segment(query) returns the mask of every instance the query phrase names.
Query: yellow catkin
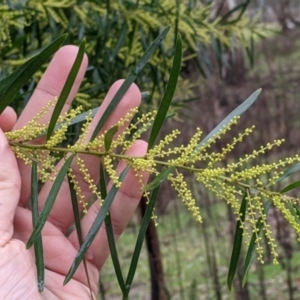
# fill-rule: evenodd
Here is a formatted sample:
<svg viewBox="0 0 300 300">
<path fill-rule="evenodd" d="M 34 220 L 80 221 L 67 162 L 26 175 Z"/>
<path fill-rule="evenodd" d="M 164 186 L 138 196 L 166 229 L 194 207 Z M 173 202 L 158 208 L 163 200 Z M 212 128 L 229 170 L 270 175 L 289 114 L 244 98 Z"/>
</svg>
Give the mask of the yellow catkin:
<svg viewBox="0 0 300 300">
<path fill-rule="evenodd" d="M 87 116 L 81 129 L 81 133 L 75 145 L 64 148 L 60 148 L 61 143 L 66 137 L 69 124 L 82 111 L 81 107 L 71 110 L 59 117 L 58 122 L 59 126 L 54 132 L 50 139 L 42 145 L 35 145 L 31 142 L 38 137 L 45 134 L 48 125 L 41 122 L 46 113 L 55 105 L 57 98 L 51 101 L 30 121 L 22 128 L 5 134 L 9 141 L 17 157 L 29 165 L 34 158 L 38 163 L 38 170 L 41 181 L 54 180 L 58 170 L 57 163 L 59 158 L 71 154 L 76 154 L 76 172 L 70 168 L 69 174 L 82 209 L 87 213 L 88 201 L 85 195 L 92 194 L 102 203 L 100 192 L 85 163 L 84 156 L 90 154 L 98 157 L 102 160 L 106 173 L 118 189 L 122 186 L 115 168 L 117 163 L 122 160 L 130 166 L 137 179 L 139 189 L 143 192 L 145 197 L 149 199 L 151 191 L 145 191 L 144 174 L 148 173 L 155 177 L 161 176 L 160 170 L 171 167 L 171 171 L 163 180 L 169 181 L 171 185 L 177 192 L 183 203 L 196 221 L 202 222 L 200 209 L 185 179 L 184 172 L 194 173 L 196 181 L 229 205 L 244 230 L 244 239 L 248 244 L 252 233 L 256 234 L 256 249 L 259 262 L 264 263 L 264 254 L 260 236 L 257 229 L 257 219 L 261 220 L 262 230 L 270 247 L 274 262 L 277 263 L 277 246 L 264 210 L 265 199 L 270 199 L 297 233 L 300 240 L 300 224 L 290 209 L 291 203 L 297 204 L 299 200 L 268 189 L 282 174 L 285 168 L 300 161 L 300 156 L 287 157 L 271 163 L 259 164 L 254 164 L 253 160 L 283 143 L 284 139 L 270 142 L 226 165 L 220 163 L 235 147 L 254 131 L 254 126 L 244 130 L 235 137 L 218 152 L 212 150 L 214 144 L 238 122 L 238 117 L 234 118 L 205 142 L 201 143 L 202 131 L 198 127 L 187 145 L 171 146 L 175 139 L 180 135 L 180 131 L 176 129 L 169 133 L 142 157 L 130 157 L 125 154 L 132 146 L 152 125 L 155 118 L 156 112 L 150 112 L 137 117 L 134 122 L 130 123 L 138 111 L 137 108 L 132 109 L 121 119 L 109 128 L 101 132 L 93 141 L 89 141 L 90 132 L 91 114 Z M 116 125 L 118 129 L 109 149 L 104 149 L 106 132 Z M 246 192 L 247 210 L 244 221 L 241 220 L 240 211 L 241 200 Z M 156 217 L 153 212 L 152 218 L 157 225 Z M 266 180 L 266 175 L 271 175 L 271 179 Z M 200 161 L 201 168 L 197 167 Z"/>
</svg>

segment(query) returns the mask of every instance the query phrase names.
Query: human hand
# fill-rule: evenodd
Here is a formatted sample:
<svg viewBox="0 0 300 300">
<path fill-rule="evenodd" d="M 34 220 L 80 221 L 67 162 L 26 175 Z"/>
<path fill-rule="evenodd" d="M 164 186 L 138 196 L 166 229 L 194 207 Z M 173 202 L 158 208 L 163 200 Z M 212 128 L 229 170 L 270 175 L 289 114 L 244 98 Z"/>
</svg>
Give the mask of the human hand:
<svg viewBox="0 0 300 300">
<path fill-rule="evenodd" d="M 21 160 L 17 160 L 11 150 L 3 132 L 21 128 L 33 118 L 48 101 L 59 95 L 76 56 L 78 48 L 74 46 L 64 46 L 55 55 L 18 121 L 13 110 L 8 107 L 0 116 L 0 258 L 0 299 L 90 299 L 90 293 L 84 268 L 81 264 L 71 281 L 64 287 L 63 282 L 77 253 L 79 246 L 76 230 L 66 237 L 66 233 L 74 221 L 68 182 L 64 181 L 49 217 L 42 231 L 45 267 L 45 288 L 42 294 L 38 291 L 34 258 L 34 251 L 25 249 L 25 245 L 32 231 L 32 215 L 28 207 L 31 185 L 30 166 L 24 164 Z M 121 235 L 137 206 L 142 193 L 138 181 L 133 172 L 129 171 L 112 205 L 110 210 L 115 239 Z M 107 241 L 105 227 L 102 227 L 86 254 L 86 258 L 92 290 L 96 296 L 100 270 L 109 255 L 109 247 Z M 137 86 L 133 84 L 123 98 L 104 126 L 103 130 L 107 129 L 113 125 L 132 108 L 138 106 L 141 100 L 141 94 Z M 90 135 L 122 82 L 118 81 L 110 89 L 103 103 L 90 126 Z M 98 200 L 90 208 L 81 221 L 83 237 L 87 234 L 100 208 Z M 69 97 L 62 112 L 68 110 L 82 80 L 88 63 L 85 56 Z M 93 179 L 96 183 L 99 178 L 98 158 L 94 156 L 82 156 Z M 137 141 L 127 154 L 133 156 L 144 156 L 148 145 L 142 141 Z M 41 211 L 52 185 L 50 180 L 42 188 L 39 194 L 39 210 Z M 72 166 L 87 200 L 92 193 L 74 165 Z M 116 170 L 120 174 L 125 167 L 125 162 L 120 162 Z M 45 123 L 51 118 L 51 110 L 40 120 Z M 45 138 L 40 138 L 34 143 L 45 143 Z M 144 176 L 145 182 L 148 176 Z"/>
</svg>

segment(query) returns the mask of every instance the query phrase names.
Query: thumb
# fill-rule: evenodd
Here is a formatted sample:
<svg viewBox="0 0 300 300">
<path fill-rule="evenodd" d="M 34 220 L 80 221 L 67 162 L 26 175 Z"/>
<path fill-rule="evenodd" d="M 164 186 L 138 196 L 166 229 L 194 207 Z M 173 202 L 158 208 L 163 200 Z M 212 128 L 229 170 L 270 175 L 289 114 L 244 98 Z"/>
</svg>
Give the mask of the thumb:
<svg viewBox="0 0 300 300">
<path fill-rule="evenodd" d="M 13 234 L 13 222 L 15 211 L 19 201 L 20 194 L 21 180 L 19 171 L 16 159 L 14 154 L 11 149 L 5 136 L 0 128 L 0 247 L 4 246 L 11 238 Z"/>
</svg>

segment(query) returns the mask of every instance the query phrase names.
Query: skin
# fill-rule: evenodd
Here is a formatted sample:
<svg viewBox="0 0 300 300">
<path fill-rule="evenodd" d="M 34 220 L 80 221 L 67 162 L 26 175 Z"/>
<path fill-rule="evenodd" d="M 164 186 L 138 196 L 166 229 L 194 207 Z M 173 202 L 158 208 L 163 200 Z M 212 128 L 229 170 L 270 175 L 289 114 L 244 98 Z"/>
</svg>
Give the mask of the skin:
<svg viewBox="0 0 300 300">
<path fill-rule="evenodd" d="M 64 46 L 56 53 L 27 105 L 19 119 L 11 108 L 7 108 L 0 116 L 0 258 L 0 299 L 91 299 L 84 269 L 82 263 L 73 278 L 67 285 L 63 287 L 63 281 L 74 259 L 79 248 L 76 231 L 66 236 L 66 233 L 74 221 L 67 181 L 63 183 L 53 208 L 42 232 L 45 266 L 45 288 L 42 294 L 38 292 L 33 249 L 26 250 L 25 245 L 32 231 L 32 216 L 27 204 L 30 198 L 30 167 L 16 159 L 7 141 L 3 132 L 21 128 L 52 98 L 59 95 L 76 56 L 78 48 L 74 46 Z M 138 182 L 132 171 L 129 171 L 111 207 L 111 215 L 115 238 L 118 239 L 132 216 L 138 204 L 141 194 Z M 97 294 L 97 288 L 99 277 L 99 272 L 109 255 L 109 249 L 106 237 L 105 228 L 101 228 L 86 256 L 93 294 Z M 132 108 L 138 106 L 141 100 L 141 95 L 137 86 L 133 84 L 129 89 L 105 125 L 104 130 L 114 124 Z M 123 81 L 117 81 L 110 89 L 102 105 L 90 126 L 90 135 L 107 106 Z M 87 234 L 100 208 L 98 202 L 95 202 L 81 220 L 83 236 Z M 89 61 L 85 56 L 70 96 L 63 110 L 67 111 L 79 87 Z M 92 156 L 82 156 L 89 171 L 95 182 L 99 179 L 98 159 Z M 137 141 L 127 154 L 134 156 L 144 156 L 148 145 L 143 141 Z M 48 181 L 42 188 L 39 194 L 39 209 L 42 209 L 52 184 Z M 91 194 L 75 165 L 73 165 L 74 171 L 84 193 L 88 198 Z M 120 174 L 126 166 L 124 162 L 120 162 L 116 171 Z M 42 123 L 50 119 L 51 111 L 43 118 Z M 43 143 L 44 139 L 40 139 L 35 143 Z M 147 173 L 143 178 L 147 181 Z"/>
</svg>

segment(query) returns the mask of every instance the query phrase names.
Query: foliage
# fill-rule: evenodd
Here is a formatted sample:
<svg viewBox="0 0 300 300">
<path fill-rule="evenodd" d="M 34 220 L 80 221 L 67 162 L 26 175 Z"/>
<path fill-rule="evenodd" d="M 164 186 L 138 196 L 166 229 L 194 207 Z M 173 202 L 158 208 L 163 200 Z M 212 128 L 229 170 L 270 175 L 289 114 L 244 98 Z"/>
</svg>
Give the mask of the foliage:
<svg viewBox="0 0 300 300">
<path fill-rule="evenodd" d="M 299 170 L 300 156 L 288 157 L 273 163 L 263 164 L 248 164 L 273 148 L 282 145 L 283 140 L 275 140 L 225 166 L 222 161 L 235 147 L 253 133 L 254 126 L 242 131 L 218 152 L 211 151 L 211 147 L 234 126 L 238 125 L 239 116 L 255 102 L 259 91 L 252 95 L 226 118 L 204 139 L 199 128 L 187 145 L 172 146 L 172 142 L 180 135 L 179 130 L 174 130 L 155 144 L 173 97 L 177 85 L 177 98 L 183 94 L 187 99 L 194 84 L 180 76 L 181 56 L 184 63 L 193 62 L 204 76 L 211 62 L 209 52 L 214 50 L 220 67 L 225 63 L 225 53 L 240 45 L 246 48 L 251 64 L 253 60 L 253 37 L 265 35 L 265 31 L 254 21 L 243 15 L 249 0 L 222 17 L 214 17 L 212 4 L 204 4 L 200 1 L 142 0 L 137 2 L 123 1 L 114 2 L 76 1 L 12 1 L 0 5 L 1 16 L 0 49 L 0 108 L 4 109 L 21 88 L 19 98 L 26 100 L 43 70 L 42 64 L 60 45 L 65 37 L 59 36 L 68 31 L 67 43 L 77 44 L 85 35 L 87 43 L 81 42 L 80 52 L 65 85 L 64 93 L 51 101 L 29 124 L 21 129 L 6 134 L 11 146 L 19 158 L 32 166 L 32 194 L 36 196 L 39 178 L 42 183 L 53 180 L 53 187 L 50 192 L 44 210 L 39 214 L 32 198 L 34 229 L 26 247 L 35 246 L 39 290 L 43 290 L 44 274 L 43 252 L 40 233 L 52 207 L 63 179 L 68 176 L 72 196 L 76 227 L 81 247 L 65 281 L 70 280 L 84 256 L 101 225 L 105 222 L 115 271 L 124 299 L 127 299 L 137 266 L 146 228 L 151 217 L 155 219 L 153 210 L 159 188 L 164 181 L 169 181 L 197 222 L 203 222 L 200 210 L 185 178 L 187 172 L 194 174 L 196 181 L 232 207 L 237 220 L 236 234 L 228 277 L 229 289 L 234 278 L 242 240 L 248 247 L 243 282 L 245 284 L 255 250 L 260 261 L 264 262 L 260 233 L 264 233 L 270 245 L 275 263 L 277 258 L 276 244 L 267 219 L 268 208 L 271 202 L 300 235 L 298 199 L 283 194 L 300 185 L 295 183 L 278 192 L 272 188 L 277 182 Z M 109 208 L 130 167 L 139 179 L 144 195 L 148 200 L 148 208 L 141 225 L 127 277 L 123 278 L 109 218 Z M 116 124 L 105 131 L 101 128 L 130 85 L 135 80 L 143 90 L 151 91 L 147 103 L 159 108 L 134 118 L 138 111 L 134 109 Z M 77 199 L 85 213 L 90 201 L 83 196 L 74 168 L 78 169 L 92 193 L 103 207 L 85 240 L 81 237 Z M 94 111 L 81 112 L 97 102 L 115 79 L 127 76 L 128 68 L 132 70 L 98 125 L 90 140 L 86 137 Z M 77 73 L 84 49 L 90 57 L 90 65 L 85 81 L 77 98 L 77 106 L 64 115 L 59 116 Z M 114 184 L 109 193 L 105 189 L 104 175 L 99 185 L 92 181 L 81 155 L 93 155 L 99 157 L 101 175 L 106 174 Z M 141 135 L 150 130 L 149 148 L 145 156 L 137 158 L 126 155 L 126 152 Z M 64 145 L 69 126 L 85 120 L 76 144 Z M 116 174 L 115 165 L 119 160 L 126 161 L 128 166 L 122 174 Z M 41 124 L 42 115 L 55 107 L 50 124 Z M 146 185 L 142 184 L 145 171 L 153 175 L 153 180 Z M 37 145 L 31 142 L 47 133 L 45 144 Z M 133 118 L 135 120 L 126 130 L 119 130 Z M 170 23 L 174 25 L 167 36 L 168 28 L 162 29 Z M 33 73 L 38 70 L 31 83 L 26 83 Z M 284 173 L 284 168 L 298 163 Z M 39 48 L 45 49 L 35 57 Z M 150 43 L 158 35 L 156 43 Z M 57 167 L 60 158 L 62 168 Z M 266 173 L 271 179 L 266 182 Z"/>
<path fill-rule="evenodd" d="M 34 167 L 33 179 L 39 177 L 42 182 L 54 181 L 43 210 L 39 216 L 35 215 L 34 229 L 26 247 L 35 246 L 36 253 L 41 253 L 40 233 L 50 212 L 64 177 L 68 174 L 74 192 L 85 212 L 89 203 L 89 199 L 85 199 L 81 191 L 77 176 L 81 174 L 90 190 L 102 207 L 80 249 L 66 278 L 65 284 L 71 279 L 104 221 L 108 223 L 107 214 L 118 190 L 129 168 L 135 173 L 141 184 L 140 188 L 148 199 L 149 206 L 141 227 L 126 281 L 119 272 L 119 264 L 113 236 L 109 236 L 112 257 L 124 299 L 127 300 L 137 264 L 146 227 L 153 213 L 153 209 L 159 187 L 165 181 L 169 181 L 181 198 L 187 208 L 198 222 L 202 222 L 200 211 L 185 179 L 185 172 L 193 173 L 197 181 L 231 206 L 238 222 L 236 241 L 232 262 L 235 266 L 243 237 L 250 246 L 245 268 L 245 277 L 248 271 L 253 249 L 257 250 L 258 258 L 263 264 L 263 249 L 259 234 L 262 229 L 270 245 L 275 264 L 277 260 L 276 244 L 267 220 L 267 211 L 264 207 L 267 198 L 273 203 L 299 235 L 300 231 L 298 206 L 299 199 L 285 195 L 282 191 L 274 191 L 271 187 L 281 180 L 299 170 L 300 157 L 297 155 L 285 158 L 273 163 L 257 165 L 249 162 L 282 144 L 285 140 L 275 140 L 224 166 L 221 162 L 236 146 L 253 133 L 254 126 L 241 132 L 222 148 L 219 153 L 211 151 L 211 146 L 233 127 L 238 124 L 239 116 L 247 110 L 256 100 L 261 90 L 254 93 L 230 114 L 209 134 L 203 138 L 201 129 L 198 129 L 187 145 L 171 146 L 180 133 L 177 129 L 168 134 L 155 145 L 153 141 L 144 157 L 134 157 L 126 155 L 127 151 L 143 133 L 150 129 L 150 138 L 154 141 L 161 128 L 172 99 L 180 69 L 178 61 L 182 54 L 180 34 L 177 39 L 171 74 L 163 99 L 158 111 L 151 111 L 143 114 L 122 131 L 124 124 L 128 124 L 139 110 L 133 109 L 109 129 L 102 130 L 104 123 L 96 128 L 91 139 L 87 138 L 92 112 L 85 114 L 85 123 L 82 127 L 82 132 L 75 144 L 64 147 L 62 143 L 66 138 L 68 127 L 83 109 L 79 106 L 61 116 L 57 117 L 66 97 L 55 98 L 34 118 L 23 128 L 6 134 L 12 148 L 18 157 Z M 91 155 L 99 157 L 103 170 L 114 184 L 108 193 L 98 186 L 92 179 L 81 155 Z M 48 132 L 49 124 L 41 123 L 42 116 L 55 106 L 50 123 L 53 123 L 54 133 L 48 136 L 43 144 L 35 145 L 32 141 Z M 134 69 L 144 65 L 161 42 L 162 37 L 168 32 L 167 27 L 148 49 L 142 59 Z M 104 114 L 110 114 L 125 93 L 132 73 L 127 78 Z M 78 71 L 77 65 L 85 46 L 83 42 L 69 77 L 74 78 Z M 121 160 L 126 162 L 128 166 L 120 175 L 115 172 L 115 163 Z M 145 172 L 152 174 L 155 178 L 147 185 L 142 184 Z M 41 290 L 43 260 L 41 255 L 38 270 L 39 286 Z M 233 265 L 228 281 L 229 287 L 236 269 Z M 67 80 L 64 89 L 67 91 L 72 82 Z M 13 75 L 10 80 L 13 85 L 17 84 Z M 265 181 L 265 174 L 270 174 L 270 180 Z M 58 167 L 57 160 L 61 159 L 62 168 Z M 283 172 L 288 165 L 294 165 L 289 170 Z M 241 209 L 241 197 L 245 194 Z M 286 191 L 296 187 L 296 185 L 285 189 Z M 113 235 L 108 229 L 107 234 Z M 74 173 L 74 168 L 79 171 Z"/>
<path fill-rule="evenodd" d="M 85 81 L 77 97 L 77 103 L 89 107 L 98 103 L 110 85 L 117 79 L 125 77 L 128 69 L 132 68 L 160 31 L 169 24 L 173 25 L 172 31 L 153 55 L 143 73 L 136 81 L 141 89 L 151 91 L 147 103 L 156 106 L 165 88 L 169 74 L 177 32 L 181 34 L 183 42 L 183 60 L 185 64 L 193 63 L 203 75 L 207 75 L 212 64 L 210 52 L 214 51 L 221 68 L 226 62 L 226 52 L 231 51 L 240 46 L 247 48 L 250 59 L 253 55 L 250 45 L 255 37 L 266 36 L 266 31 L 255 19 L 251 19 L 244 15 L 244 6 L 225 17 L 214 17 L 214 2 L 207 4 L 197 1 L 187 0 L 183 1 L 167 0 L 160 1 L 152 0 L 130 1 L 97 1 L 90 0 L 84 1 L 66 0 L 62 1 L 52 0 L 24 1 L 12 0 L 0 5 L 0 20 L 1 24 L 0 39 L 0 78 L 12 72 L 18 66 L 34 55 L 38 49 L 45 46 L 63 33 L 68 33 L 67 44 L 78 44 L 85 36 L 87 41 L 86 51 L 90 60 L 90 64 Z M 195 83 L 180 76 L 177 91 L 179 100 L 192 98 L 192 89 Z M 21 97 L 26 100 L 29 92 L 33 89 L 42 71 L 34 77 L 34 82 L 23 87 Z"/>
</svg>

